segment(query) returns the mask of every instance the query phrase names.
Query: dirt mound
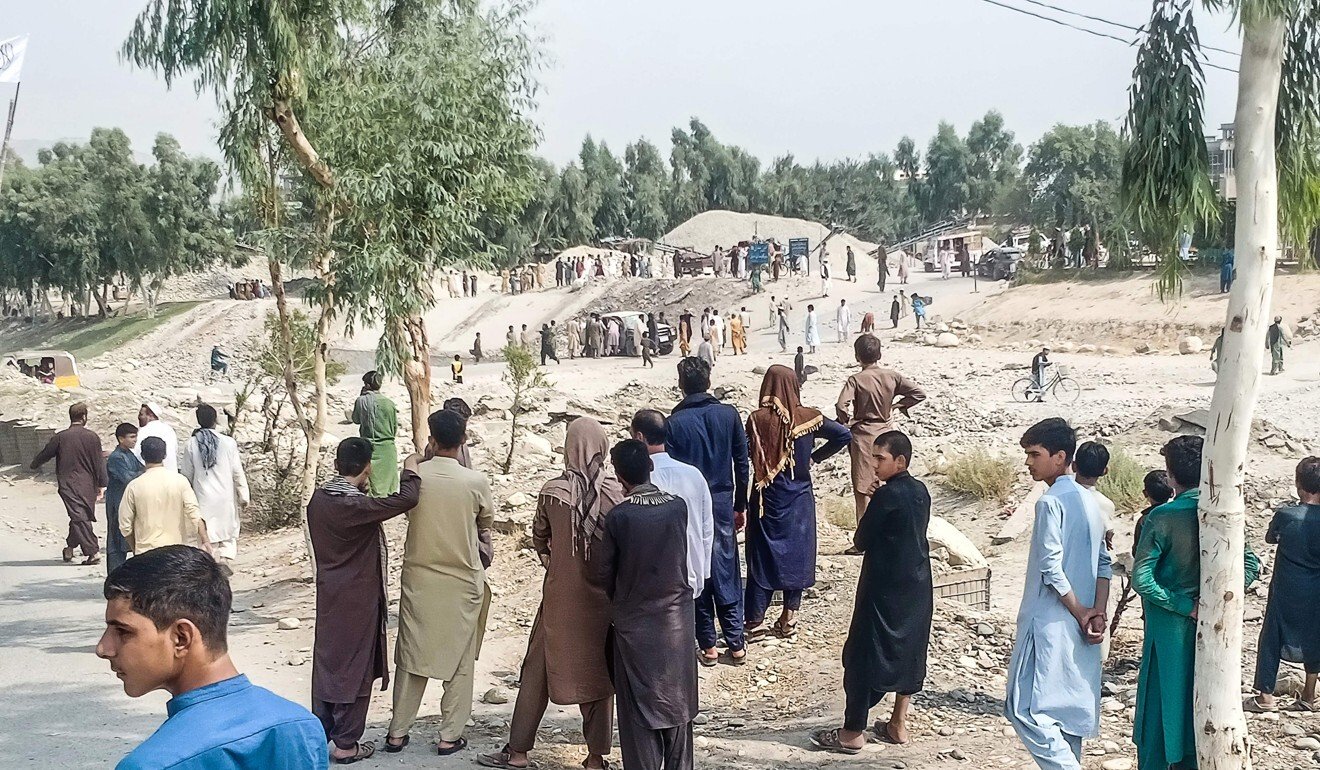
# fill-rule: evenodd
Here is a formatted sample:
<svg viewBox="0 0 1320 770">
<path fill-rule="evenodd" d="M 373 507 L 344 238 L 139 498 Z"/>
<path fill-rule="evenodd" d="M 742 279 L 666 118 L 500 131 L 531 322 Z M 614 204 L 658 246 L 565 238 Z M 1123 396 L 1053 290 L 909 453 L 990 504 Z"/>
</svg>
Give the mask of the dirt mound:
<svg viewBox="0 0 1320 770">
<path fill-rule="evenodd" d="M 726 247 L 754 237 L 771 238 L 785 245 L 790 238 L 806 237 L 810 239 L 813 249 L 829 232 L 829 228 L 822 224 L 806 220 L 751 213 L 743 213 L 715 210 L 701 213 L 673 229 L 662 238 L 663 242 L 672 246 L 692 248 L 707 253 L 717 246 Z M 831 239 L 827 248 L 831 255 L 842 255 L 847 246 L 852 246 L 859 259 L 877 246 L 844 233 Z"/>
<path fill-rule="evenodd" d="M 1183 296 L 1161 303 L 1151 274 L 1145 273 L 1127 277 L 1078 281 L 1062 281 L 1016 286 L 994 296 L 958 317 L 996 342 L 1025 344 L 1033 339 L 1056 347 L 1062 343 L 1114 347 L 1118 353 L 1129 354 L 1142 347 L 1157 351 L 1176 352 L 1181 336 L 1197 335 L 1208 345 L 1216 338 L 1225 320 L 1228 295 L 1218 292 L 1217 276 L 1196 275 L 1187 279 Z M 1306 334 L 1313 326 L 1307 319 L 1316 314 L 1316 297 L 1320 292 L 1320 275 L 1280 275 L 1275 284 L 1272 311 Z"/>
</svg>

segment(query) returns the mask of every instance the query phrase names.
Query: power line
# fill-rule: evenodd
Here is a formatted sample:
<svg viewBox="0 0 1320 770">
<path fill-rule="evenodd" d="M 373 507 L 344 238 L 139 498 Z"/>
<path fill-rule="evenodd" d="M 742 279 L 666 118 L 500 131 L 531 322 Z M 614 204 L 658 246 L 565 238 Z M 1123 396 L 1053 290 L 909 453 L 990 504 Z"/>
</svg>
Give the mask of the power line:
<svg viewBox="0 0 1320 770">
<path fill-rule="evenodd" d="M 1136 44 L 1135 41 L 1111 34 L 1072 24 L 1066 21 L 994 0 L 980 0 L 986 3 L 1058 25 L 1094 36 L 1119 42 L 1130 47 Z M 1220 65 L 1204 60 L 1202 64 L 1206 67 L 1237 74 L 1238 70 L 1233 68 Z M 1034 4 L 1046 7 L 1054 8 L 1035 1 Z M 1107 22 L 1116 26 L 1126 26 L 1113 22 Z M 1140 32 L 1139 28 L 1124 27 Z M 1034 0 L 1023 0 L 1028 3 Z"/>
<path fill-rule="evenodd" d="M 1083 13 L 1036 0 L 1020 0 L 1029 4 L 1077 17 L 1138 33 L 1142 33 L 1146 31 L 1144 26 L 1138 27 Z M 1235 57 L 1241 57 L 1239 52 L 1207 45 L 1200 46 L 1206 50 L 1221 53 Z"/>
</svg>

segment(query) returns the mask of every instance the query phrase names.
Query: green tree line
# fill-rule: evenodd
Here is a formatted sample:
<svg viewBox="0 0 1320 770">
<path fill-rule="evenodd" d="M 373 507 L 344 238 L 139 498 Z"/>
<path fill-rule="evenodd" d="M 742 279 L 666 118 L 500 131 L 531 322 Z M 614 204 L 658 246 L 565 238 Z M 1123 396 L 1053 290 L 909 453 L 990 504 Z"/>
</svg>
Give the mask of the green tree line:
<svg viewBox="0 0 1320 770">
<path fill-rule="evenodd" d="M 235 258 L 233 239 L 215 202 L 221 175 L 215 162 L 186 155 L 172 136 L 160 134 L 152 147 L 153 164 L 145 165 L 136 162 L 128 137 L 121 130 L 97 128 L 85 145 L 62 142 L 40 152 L 37 166 L 28 168 L 13 160 L 0 199 L 0 284 L 5 308 L 48 309 L 51 292 L 65 296 L 67 311 L 108 314 L 114 285 L 124 285 L 144 298 L 149 312 L 153 312 L 163 283 L 170 277 L 207 268 Z"/>
<path fill-rule="evenodd" d="M 586 136 L 576 159 L 559 169 L 543 159 L 537 162 L 532 193 L 521 215 L 495 236 L 495 263 L 520 262 L 535 250 L 550 251 L 612 237 L 657 238 L 698 213 L 717 209 L 768 214 L 838 224 L 866 239 L 889 243 L 952 217 L 990 216 L 1010 225 L 1029 224 L 1052 234 L 1088 227 L 1104 239 L 1122 245 L 1128 238 L 1119 197 L 1124 141 L 1110 125 L 1056 126 L 1025 150 L 998 112 L 990 111 L 961 136 L 952 124 L 943 123 L 922 149 L 913 138 L 903 137 L 892 153 L 876 152 L 864 157 L 806 164 L 789 154 L 765 164 L 741 147 L 721 142 L 699 118 L 671 132 L 668 159 L 654 143 L 640 138 L 617 155 L 607 144 Z"/>
</svg>

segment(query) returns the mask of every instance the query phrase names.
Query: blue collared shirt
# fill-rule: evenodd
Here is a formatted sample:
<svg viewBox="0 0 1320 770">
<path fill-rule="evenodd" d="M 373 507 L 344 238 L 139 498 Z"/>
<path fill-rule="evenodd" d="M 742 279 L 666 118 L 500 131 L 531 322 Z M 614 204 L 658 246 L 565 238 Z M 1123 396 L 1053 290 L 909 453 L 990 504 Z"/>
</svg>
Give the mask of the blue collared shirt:
<svg viewBox="0 0 1320 770">
<path fill-rule="evenodd" d="M 327 740 L 320 722 L 308 710 L 250 682 L 245 675 L 239 676 L 192 690 L 172 698 L 167 704 L 168 718 L 155 733 L 119 762 L 116 770 L 325 770 L 328 766 Z"/>
</svg>

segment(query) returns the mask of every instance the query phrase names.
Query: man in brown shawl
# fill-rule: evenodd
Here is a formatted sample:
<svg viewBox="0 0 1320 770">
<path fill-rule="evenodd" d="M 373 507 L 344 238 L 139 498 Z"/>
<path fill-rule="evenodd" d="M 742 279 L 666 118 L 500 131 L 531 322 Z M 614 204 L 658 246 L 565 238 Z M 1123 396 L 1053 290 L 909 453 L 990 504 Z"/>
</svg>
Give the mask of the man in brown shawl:
<svg viewBox="0 0 1320 770">
<path fill-rule="evenodd" d="M 565 472 L 542 487 L 533 526 L 533 546 L 546 569 L 541 606 L 533 625 L 521 673 L 519 691 L 512 716 L 509 741 L 501 751 L 477 758 L 480 765 L 498 768 L 527 768 L 538 728 L 549 703 L 580 706 L 588 755 L 582 766 L 591 770 L 607 769 L 612 742 L 614 704 L 606 654 L 611 608 L 604 589 L 590 582 L 592 563 L 597 559 L 605 516 L 623 497 L 618 481 L 609 477 L 605 466 L 609 443 L 601 424 L 589 417 L 579 417 L 568 426 L 565 442 Z"/>
<path fill-rule="evenodd" d="M 386 497 L 368 497 L 373 445 L 364 438 L 352 437 L 339 443 L 335 463 L 337 475 L 314 493 L 307 508 L 307 524 L 315 558 L 316 584 L 316 633 L 313 647 L 311 711 L 319 718 L 333 747 L 329 756 L 340 763 L 370 757 L 375 751 L 374 742 L 359 743 L 366 726 L 372 684 L 380 678 L 382 691 L 390 684 L 387 657 L 386 540 L 380 523 L 414 508 L 419 496 L 418 455 L 405 459 L 399 491 Z"/>
<path fill-rule="evenodd" d="M 874 471 L 873 447 L 875 439 L 880 435 L 894 429 L 893 412 L 896 408 L 906 416 L 909 410 L 926 399 L 926 394 L 915 382 L 893 370 L 880 367 L 881 341 L 872 335 L 861 335 L 854 343 L 855 356 L 862 370 L 848 378 L 836 402 L 837 420 L 849 427 L 852 437 L 850 445 L 851 473 L 858 523 L 866 510 L 878 483 Z M 852 547 L 848 552 L 854 555 L 861 553 Z"/>
<path fill-rule="evenodd" d="M 69 518 L 69 526 L 62 558 L 67 563 L 74 559 L 75 549 L 80 549 L 84 558 L 81 565 L 94 565 L 99 563 L 99 541 L 92 527 L 95 517 L 95 505 L 108 482 L 105 463 L 99 437 L 87 427 L 88 406 L 81 402 L 69 406 L 70 426 L 52 437 L 48 443 L 32 460 L 30 468 L 35 471 L 52 458 L 56 460 L 57 489 Z"/>
<path fill-rule="evenodd" d="M 692 721 L 698 713 L 697 662 L 691 646 L 696 632 L 687 567 L 687 507 L 682 500 L 659 490 L 650 481 L 651 462 L 646 445 L 634 439 L 616 444 L 610 455 L 627 497 L 606 516 L 595 576 L 610 597 L 612 623 L 612 674 L 616 697 L 622 758 L 627 770 L 691 770 L 693 763 Z"/>
</svg>

